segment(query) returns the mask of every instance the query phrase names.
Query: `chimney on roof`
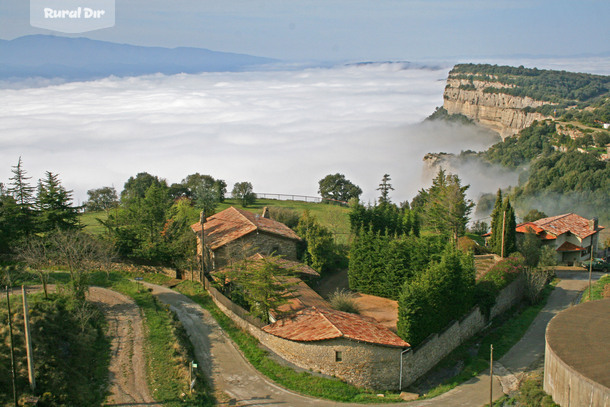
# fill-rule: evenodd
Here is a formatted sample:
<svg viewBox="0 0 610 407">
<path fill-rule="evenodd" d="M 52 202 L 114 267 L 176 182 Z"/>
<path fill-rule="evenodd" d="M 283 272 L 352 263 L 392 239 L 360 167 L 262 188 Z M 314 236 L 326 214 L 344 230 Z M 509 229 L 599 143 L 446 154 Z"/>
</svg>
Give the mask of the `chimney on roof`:
<svg viewBox="0 0 610 407">
<path fill-rule="evenodd" d="M 262 213 L 262 217 L 265 218 L 269 219 L 270 217 L 270 215 L 268 207 L 264 207 Z"/>
<path fill-rule="evenodd" d="M 594 217 L 588 221 L 589 223 L 589 227 L 591 231 L 597 231 L 598 227 L 598 218 Z"/>
</svg>

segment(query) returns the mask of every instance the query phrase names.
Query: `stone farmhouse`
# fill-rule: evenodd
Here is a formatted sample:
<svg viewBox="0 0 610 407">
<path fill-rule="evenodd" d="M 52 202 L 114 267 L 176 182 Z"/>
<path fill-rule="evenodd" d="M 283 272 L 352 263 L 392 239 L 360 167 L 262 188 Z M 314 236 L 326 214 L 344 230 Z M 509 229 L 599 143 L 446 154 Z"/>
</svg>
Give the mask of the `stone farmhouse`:
<svg viewBox="0 0 610 407">
<path fill-rule="evenodd" d="M 596 249 L 599 238 L 599 232 L 605 228 L 603 226 L 599 226 L 597 218 L 587 219 L 571 212 L 567 214 L 544 218 L 533 222 L 522 223 L 516 226 L 517 239 L 524 239 L 525 233 L 532 232 L 542 241 L 543 245 L 553 247 L 556 251 L 556 257 L 557 261 L 572 266 L 575 262 L 588 260 L 591 256 L 592 251 Z"/>
<path fill-rule="evenodd" d="M 217 303 L 223 311 L 258 339 L 261 344 L 282 358 L 304 369 L 309 369 L 337 377 L 356 385 L 371 388 L 396 388 L 399 382 L 401 355 L 411 346 L 393 332 L 372 318 L 334 310 L 329 303 L 306 284 L 303 280 L 320 277 L 318 273 L 306 265 L 296 262 L 296 248 L 301 239 L 288 227 L 267 217 L 266 207 L 261 216 L 232 207 L 203 221 L 203 243 L 201 239 L 201 223 L 191 225 L 192 230 L 198 235 L 198 254 L 206 252 L 211 256 L 213 266 L 210 274 L 214 277 L 237 261 L 274 261 L 281 267 L 295 270 L 295 277 L 289 277 L 287 283 L 294 287 L 291 299 L 270 315 L 271 323 L 265 326 L 249 323 L 235 304 L 229 304 L 226 298 Z M 211 295 L 217 300 L 221 294 L 210 288 Z M 268 257 L 271 253 L 282 257 Z"/>
<path fill-rule="evenodd" d="M 264 255 L 274 254 L 289 260 L 297 260 L 297 246 L 302 240 L 297 234 L 285 225 L 269 218 L 269 211 L 265 207 L 262 215 L 231 207 L 203 220 L 203 223 L 196 223 L 190 226 L 197 236 L 197 252 L 200 257 L 204 252 L 209 271 L 229 265 L 233 259 L 244 259 L 257 253 Z M 202 240 L 202 224 L 204 232 Z"/>
</svg>

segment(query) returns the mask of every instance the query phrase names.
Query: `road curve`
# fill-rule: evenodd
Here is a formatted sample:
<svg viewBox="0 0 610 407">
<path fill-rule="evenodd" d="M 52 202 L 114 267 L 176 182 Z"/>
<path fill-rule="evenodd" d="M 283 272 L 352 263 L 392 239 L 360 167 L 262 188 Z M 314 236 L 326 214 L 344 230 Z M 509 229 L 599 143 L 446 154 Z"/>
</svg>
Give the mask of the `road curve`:
<svg viewBox="0 0 610 407">
<path fill-rule="evenodd" d="M 184 295 L 168 288 L 148 283 L 144 283 L 160 301 L 170 306 L 183 324 L 194 346 L 196 357 L 202 370 L 214 388 L 222 391 L 232 398 L 231 405 L 252 406 L 281 407 L 292 406 L 363 406 L 359 404 L 350 404 L 312 398 L 298 394 L 278 386 L 252 367 L 216 322 L 209 312 Z M 502 364 L 517 371 L 524 366 L 528 366 L 540 356 L 538 349 L 544 346 L 544 336 L 540 337 L 540 329 L 545 327 L 550 317 L 571 304 L 584 285 L 582 281 L 574 283 L 569 280 L 561 280 L 559 288 L 552 293 L 547 306 L 543 309 L 521 341 L 517 345 L 517 351 L 502 358 Z M 480 406 L 489 402 L 490 383 L 489 370 L 451 390 L 433 399 L 398 404 L 412 407 L 429 406 Z M 503 395 L 501 383 L 495 377 L 492 382 L 494 401 Z M 581 275 L 564 274 L 562 278 L 581 279 Z"/>
</svg>

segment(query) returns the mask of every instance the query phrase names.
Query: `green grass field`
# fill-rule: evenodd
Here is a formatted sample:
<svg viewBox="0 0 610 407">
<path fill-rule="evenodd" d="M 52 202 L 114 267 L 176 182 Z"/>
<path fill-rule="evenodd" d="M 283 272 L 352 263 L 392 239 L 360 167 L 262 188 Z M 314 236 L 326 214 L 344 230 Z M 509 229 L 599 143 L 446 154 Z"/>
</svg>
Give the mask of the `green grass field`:
<svg viewBox="0 0 610 407">
<path fill-rule="evenodd" d="M 220 204 L 217 209 L 217 213 L 231 206 L 255 213 L 262 213 L 263 207 L 274 207 L 290 209 L 301 215 L 305 210 L 309 210 L 310 214 L 314 215 L 322 225 L 328 228 L 331 232 L 335 234 L 339 243 L 346 243 L 350 232 L 349 215 L 349 208 L 344 206 L 335 205 L 323 203 L 318 203 L 299 201 L 268 199 L 258 199 L 254 205 L 243 208 L 237 199 L 226 199 L 224 203 Z"/>
<path fill-rule="evenodd" d="M 108 216 L 107 212 L 101 211 L 97 212 L 86 212 L 79 215 L 79 223 L 83 226 L 85 231 L 92 234 L 97 235 L 104 233 L 106 229 L 97 219 L 106 220 Z"/>
<path fill-rule="evenodd" d="M 263 207 L 274 207 L 290 209 L 301 215 L 305 210 L 309 210 L 312 215 L 315 215 L 319 222 L 335 234 L 338 243 L 347 243 L 350 231 L 349 216 L 349 208 L 343 206 L 320 203 L 297 201 L 287 201 L 271 199 L 258 199 L 256 203 L 245 208 L 242 207 L 239 200 L 231 199 L 226 199 L 223 203 L 218 205 L 216 212 L 219 212 L 232 206 L 255 213 L 262 213 Z M 101 234 L 106 230 L 97 220 L 97 218 L 104 220 L 107 218 L 107 213 L 102 211 L 100 212 L 86 212 L 80 215 L 80 222 L 84 226 L 84 230 L 92 234 Z"/>
</svg>

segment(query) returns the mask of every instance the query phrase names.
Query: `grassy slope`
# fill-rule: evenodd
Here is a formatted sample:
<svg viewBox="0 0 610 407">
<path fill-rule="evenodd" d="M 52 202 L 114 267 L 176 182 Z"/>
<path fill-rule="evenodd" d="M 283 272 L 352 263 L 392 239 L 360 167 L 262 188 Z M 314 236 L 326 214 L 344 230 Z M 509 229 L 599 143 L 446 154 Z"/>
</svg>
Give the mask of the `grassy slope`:
<svg viewBox="0 0 610 407">
<path fill-rule="evenodd" d="M 99 406 L 105 398 L 108 378 L 108 367 L 110 356 L 110 341 L 100 333 L 103 329 L 105 322 L 101 313 L 95 311 L 83 331 L 78 325 L 73 303 L 68 297 L 57 294 L 50 294 L 47 301 L 42 293 L 28 294 L 29 311 L 33 346 L 34 350 L 37 388 L 35 394 L 41 396 L 41 401 L 45 406 L 66 405 L 80 405 Z M 11 298 L 11 307 L 13 315 L 13 332 L 17 370 L 17 394 L 18 398 L 31 393 L 28 385 L 25 343 L 24 339 L 22 297 L 14 294 Z M 0 347 L 0 405 L 5 406 L 12 405 L 12 387 L 10 383 L 10 365 L 6 302 L 4 298 L 0 306 L 0 336 L 2 340 Z"/>
<path fill-rule="evenodd" d="M 347 239 L 350 231 L 349 218 L 349 208 L 347 207 L 322 203 L 317 203 L 297 201 L 287 201 L 271 199 L 260 199 L 254 204 L 243 209 L 238 201 L 233 199 L 228 199 L 217 208 L 217 212 L 225 209 L 231 206 L 257 213 L 262 213 L 262 210 L 265 206 L 270 207 L 277 207 L 289 209 L 295 211 L 300 215 L 306 210 L 316 217 L 321 224 L 331 230 L 331 232 L 336 233 L 338 242 L 343 243 L 347 243 Z"/>
<path fill-rule="evenodd" d="M 98 222 L 97 218 L 103 220 L 107 219 L 107 213 L 103 211 L 98 212 L 86 212 L 79 215 L 79 220 L 81 225 L 84 226 L 84 230 L 92 234 L 97 235 L 101 234 L 105 231 L 105 227 Z"/>
<path fill-rule="evenodd" d="M 349 235 L 350 229 L 348 213 L 349 213 L 349 208 L 341 206 L 327 204 L 297 201 L 286 201 L 270 199 L 260 199 L 254 204 L 245 208 L 242 207 L 238 200 L 230 199 L 226 199 L 224 203 L 220 204 L 215 211 L 219 212 L 232 206 L 252 212 L 260 214 L 265 206 L 285 208 L 293 210 L 300 215 L 306 210 L 316 217 L 320 223 L 328 228 L 337 235 L 337 239 L 339 243 L 346 243 Z M 103 220 L 107 218 L 106 212 L 87 212 L 80 215 L 80 223 L 85 226 L 86 231 L 93 234 L 99 234 L 103 233 L 105 229 L 95 218 L 99 218 Z"/>
<path fill-rule="evenodd" d="M 606 285 L 610 285 L 610 275 L 606 275 L 593 284 L 591 288 L 591 294 L 592 300 L 596 300 L 603 299 L 603 292 Z M 585 289 L 581 298 L 581 303 L 589 301 L 589 290 Z"/>
</svg>

